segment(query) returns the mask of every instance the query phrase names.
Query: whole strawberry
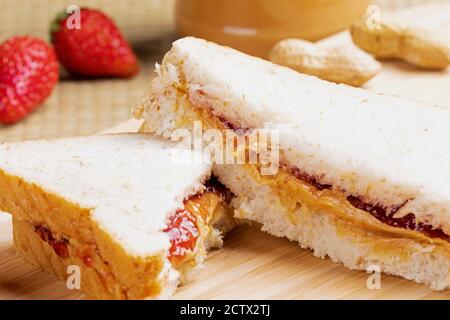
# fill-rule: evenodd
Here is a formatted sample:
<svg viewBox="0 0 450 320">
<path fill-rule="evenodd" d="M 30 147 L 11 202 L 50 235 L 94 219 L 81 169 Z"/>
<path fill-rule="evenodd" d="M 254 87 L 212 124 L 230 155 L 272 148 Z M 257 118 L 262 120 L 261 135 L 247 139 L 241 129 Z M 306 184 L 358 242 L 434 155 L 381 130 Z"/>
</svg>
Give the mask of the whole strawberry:
<svg viewBox="0 0 450 320">
<path fill-rule="evenodd" d="M 72 75 L 84 77 L 123 77 L 125 78 L 134 76 L 139 70 L 137 59 L 130 46 L 124 38 L 114 23 L 108 16 L 97 10 L 83 8 L 78 12 L 73 13 L 79 15 L 79 26 L 73 25 L 68 19 L 72 18 L 71 15 L 64 13 L 60 14 L 53 23 L 51 29 L 51 38 L 60 62 Z"/>
<path fill-rule="evenodd" d="M 35 37 L 25 36 L 19 36 L 11 38 L 0 45 L 0 123 L 7 124 L 11 124 L 17 122 L 25 117 L 42 103 L 51 93 L 58 80 L 59 67 L 55 52 L 51 46 L 44 41 Z"/>
</svg>

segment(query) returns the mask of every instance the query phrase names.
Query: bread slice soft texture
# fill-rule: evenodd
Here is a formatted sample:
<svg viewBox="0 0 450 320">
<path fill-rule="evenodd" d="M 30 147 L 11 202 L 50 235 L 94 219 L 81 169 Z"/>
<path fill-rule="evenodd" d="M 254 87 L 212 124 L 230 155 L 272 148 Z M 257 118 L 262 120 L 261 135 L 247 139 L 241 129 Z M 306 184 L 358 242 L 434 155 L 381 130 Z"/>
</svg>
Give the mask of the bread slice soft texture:
<svg viewBox="0 0 450 320">
<path fill-rule="evenodd" d="M 171 215 L 184 207 L 185 200 L 191 196 L 201 194 L 205 191 L 204 183 L 209 179 L 211 168 L 206 164 L 176 164 L 173 157 L 173 145 L 145 134 L 120 134 L 42 141 L 35 141 L 0 145 L 0 210 L 13 214 L 14 242 L 17 249 L 26 259 L 63 279 L 68 278 L 67 267 L 71 265 L 79 266 L 81 273 L 81 290 L 91 298 L 106 299 L 128 299 L 167 298 L 190 270 L 201 264 L 208 244 L 219 245 L 221 233 L 208 224 L 212 220 L 225 224 L 222 220 L 228 221 L 225 216 L 199 218 L 198 225 L 201 238 L 189 263 L 175 266 L 169 261 L 168 253 L 171 243 L 168 235 L 163 231 Z"/>
<path fill-rule="evenodd" d="M 272 128 L 280 133 L 280 171 L 271 178 L 255 174 L 252 166 L 218 166 L 213 170 L 217 176 L 235 195 L 236 216 L 259 222 L 264 230 L 299 242 L 301 246 L 314 249 L 318 256 L 329 256 L 353 269 L 364 269 L 371 264 L 379 264 L 384 272 L 427 284 L 436 289 L 449 288 L 450 249 L 448 239 L 450 232 L 450 146 L 446 141 L 450 135 L 450 111 L 446 108 L 380 95 L 343 85 L 336 85 L 199 39 L 185 38 L 175 42 L 158 69 L 149 91 L 135 109 L 135 117 L 146 120 L 142 130 L 170 137 L 177 128 L 192 128 L 193 121 L 201 121 L 204 129 L 245 129 Z M 401 220 L 413 216 L 416 226 L 425 226 L 434 231 L 438 231 L 440 236 L 430 236 L 417 228 L 410 229 L 387 224 L 375 218 L 373 213 L 381 208 L 387 217 Z M 349 199 L 358 199 L 367 209 L 356 206 Z"/>
</svg>

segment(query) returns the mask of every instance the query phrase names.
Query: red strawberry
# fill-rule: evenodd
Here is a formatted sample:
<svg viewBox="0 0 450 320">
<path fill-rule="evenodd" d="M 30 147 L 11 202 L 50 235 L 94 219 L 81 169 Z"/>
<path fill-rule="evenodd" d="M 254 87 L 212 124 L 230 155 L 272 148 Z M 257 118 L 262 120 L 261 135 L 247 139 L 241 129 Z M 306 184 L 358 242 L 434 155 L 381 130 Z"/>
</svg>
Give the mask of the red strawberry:
<svg viewBox="0 0 450 320">
<path fill-rule="evenodd" d="M 58 80 L 58 75 L 59 67 L 55 53 L 52 47 L 44 41 L 37 38 L 26 36 L 13 37 L 0 45 L 0 123 L 7 124 L 11 124 L 17 122 L 25 117 L 42 103 L 51 93 Z"/>
<path fill-rule="evenodd" d="M 78 30 L 74 24 L 67 19 L 74 18 L 65 13 L 58 15 L 51 29 L 51 37 L 60 62 L 70 73 L 76 76 L 91 77 L 133 77 L 139 70 L 137 59 L 131 48 L 122 35 L 114 23 L 108 16 L 97 10 L 83 8 L 79 11 L 72 14 L 80 14 Z"/>
</svg>

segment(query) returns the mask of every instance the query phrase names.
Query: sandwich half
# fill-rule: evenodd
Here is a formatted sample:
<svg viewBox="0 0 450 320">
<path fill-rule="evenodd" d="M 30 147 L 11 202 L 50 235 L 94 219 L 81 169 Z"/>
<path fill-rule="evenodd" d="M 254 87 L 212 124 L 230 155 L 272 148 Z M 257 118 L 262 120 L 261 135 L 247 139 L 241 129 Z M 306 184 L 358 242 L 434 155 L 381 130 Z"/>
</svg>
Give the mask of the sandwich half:
<svg viewBox="0 0 450 320">
<path fill-rule="evenodd" d="M 74 266 L 78 267 L 82 292 L 95 299 L 152 299 L 169 297 L 179 283 L 188 279 L 193 270 L 200 266 L 208 248 L 222 246 L 222 233 L 233 227 L 232 215 L 229 207 L 230 193 L 211 176 L 211 166 L 204 163 L 177 164 L 173 155 L 174 146 L 167 142 L 141 134 L 118 134 L 43 141 L 34 141 L 12 144 L 0 144 L 0 210 L 13 214 L 14 247 L 28 261 L 65 280 L 72 274 Z"/>
<path fill-rule="evenodd" d="M 241 138 L 265 128 L 278 136 L 267 148 L 278 153 L 277 168 L 273 174 L 262 174 L 262 163 L 220 163 L 213 168 L 214 175 L 234 194 L 235 217 L 258 222 L 266 232 L 295 241 L 305 248 L 311 248 L 317 256 L 330 258 L 352 269 L 365 270 L 376 264 L 384 273 L 400 276 L 442 290 L 450 287 L 450 144 L 450 111 L 445 108 L 381 95 L 343 85 L 336 85 L 200 39 L 185 38 L 175 42 L 159 67 L 149 90 L 134 110 L 135 117 L 145 120 L 142 130 L 171 138 L 181 128 L 193 130 L 195 123 L 200 123 L 204 133 L 209 129 L 219 130 L 225 135 L 229 130 L 237 133 L 232 150 L 235 154 L 240 147 L 247 151 L 246 160 L 252 152 L 261 155 L 261 149 Z"/>
</svg>

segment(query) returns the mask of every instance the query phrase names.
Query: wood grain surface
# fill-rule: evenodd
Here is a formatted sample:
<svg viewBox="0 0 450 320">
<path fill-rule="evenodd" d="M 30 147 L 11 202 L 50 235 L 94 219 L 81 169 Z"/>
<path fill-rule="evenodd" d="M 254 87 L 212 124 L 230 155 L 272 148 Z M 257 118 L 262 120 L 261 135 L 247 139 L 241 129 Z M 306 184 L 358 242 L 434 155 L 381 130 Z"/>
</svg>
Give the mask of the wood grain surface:
<svg viewBox="0 0 450 320">
<path fill-rule="evenodd" d="M 224 248 L 211 252 L 205 264 L 205 268 L 199 272 L 194 281 L 180 288 L 173 298 L 180 299 L 450 299 L 450 291 L 436 292 L 423 285 L 386 275 L 381 275 L 381 290 L 368 290 L 366 284 L 369 274 L 362 272 L 349 270 L 338 264 L 314 257 L 310 251 L 301 249 L 296 244 L 284 239 L 272 237 L 258 230 L 258 226 L 242 226 L 231 232 L 226 238 Z M 64 282 L 57 281 L 54 277 L 23 261 L 14 251 L 12 244 L 11 220 L 9 215 L 0 213 L 0 299 L 79 299 L 85 298 L 80 293 L 66 289 Z M 450 72 L 422 72 L 399 62 L 384 61 L 382 73 L 366 85 L 366 89 L 442 105 L 450 106 Z M 409 18 L 431 23 L 433 27 L 450 34 L 450 4 L 410 10 L 404 14 Z M 114 132 L 129 131 L 136 131 L 139 125 L 138 121 L 131 121 L 110 130 Z M 328 43 L 349 43 L 348 35 L 344 33 L 327 40 Z"/>
</svg>

